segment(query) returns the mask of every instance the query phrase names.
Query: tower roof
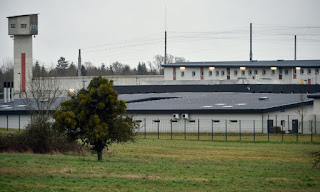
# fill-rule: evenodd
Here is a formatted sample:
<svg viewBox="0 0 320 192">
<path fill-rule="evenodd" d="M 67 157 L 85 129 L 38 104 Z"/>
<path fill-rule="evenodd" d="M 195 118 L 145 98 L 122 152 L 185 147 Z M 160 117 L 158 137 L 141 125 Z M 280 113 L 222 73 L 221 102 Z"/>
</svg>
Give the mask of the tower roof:
<svg viewBox="0 0 320 192">
<path fill-rule="evenodd" d="M 28 16 L 39 15 L 39 13 L 35 13 L 37 14 L 28 14 L 22 15 L 10 16 L 6 18 L 12 18 L 19 17 Z"/>
</svg>

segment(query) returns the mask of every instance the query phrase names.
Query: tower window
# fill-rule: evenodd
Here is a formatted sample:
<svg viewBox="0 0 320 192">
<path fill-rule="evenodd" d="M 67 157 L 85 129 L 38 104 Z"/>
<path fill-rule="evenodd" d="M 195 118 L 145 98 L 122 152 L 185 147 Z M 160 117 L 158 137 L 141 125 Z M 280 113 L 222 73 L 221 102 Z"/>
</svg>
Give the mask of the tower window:
<svg viewBox="0 0 320 192">
<path fill-rule="evenodd" d="M 266 70 L 264 69 L 263 68 L 262 75 L 266 75 Z"/>
<path fill-rule="evenodd" d="M 254 74 L 257 75 L 258 75 L 258 70 L 254 70 Z"/>
<path fill-rule="evenodd" d="M 16 28 L 16 25 L 15 24 L 11 24 L 11 28 Z"/>
<path fill-rule="evenodd" d="M 26 28 L 27 26 L 27 24 L 20 24 L 21 28 Z"/>
<path fill-rule="evenodd" d="M 288 75 L 289 71 L 288 69 L 285 69 L 285 75 Z"/>
<path fill-rule="evenodd" d="M 252 75 L 252 70 L 249 70 L 249 75 Z"/>
<path fill-rule="evenodd" d="M 242 73 L 242 75 L 245 75 L 245 70 L 241 71 Z"/>
<path fill-rule="evenodd" d="M 223 76 L 225 75 L 225 71 L 223 69 L 221 72 L 222 77 Z"/>
<path fill-rule="evenodd" d="M 212 76 L 212 71 L 209 71 L 209 76 Z"/>
<path fill-rule="evenodd" d="M 308 74 L 311 74 L 311 69 L 308 69 Z"/>
<path fill-rule="evenodd" d="M 217 70 L 216 72 L 216 76 L 219 76 L 219 71 Z"/>
<path fill-rule="evenodd" d="M 184 75 L 184 71 L 181 71 L 181 77 L 185 76 Z"/>
<path fill-rule="evenodd" d="M 31 30 L 37 30 L 37 25 L 35 24 L 31 24 Z"/>
</svg>

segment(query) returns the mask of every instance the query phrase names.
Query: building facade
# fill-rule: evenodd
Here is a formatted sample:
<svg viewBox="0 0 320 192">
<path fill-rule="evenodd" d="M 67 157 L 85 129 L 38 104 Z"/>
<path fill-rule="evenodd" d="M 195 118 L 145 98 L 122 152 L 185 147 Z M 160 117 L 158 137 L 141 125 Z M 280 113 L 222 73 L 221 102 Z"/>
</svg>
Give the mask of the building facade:
<svg viewBox="0 0 320 192">
<path fill-rule="evenodd" d="M 236 61 L 214 62 L 197 62 L 175 63 L 162 65 L 164 68 L 164 79 L 167 81 L 186 82 L 190 82 L 194 81 L 212 84 L 320 84 L 320 76 L 319 72 L 320 68 L 320 60 L 280 60 L 276 61 Z"/>
</svg>

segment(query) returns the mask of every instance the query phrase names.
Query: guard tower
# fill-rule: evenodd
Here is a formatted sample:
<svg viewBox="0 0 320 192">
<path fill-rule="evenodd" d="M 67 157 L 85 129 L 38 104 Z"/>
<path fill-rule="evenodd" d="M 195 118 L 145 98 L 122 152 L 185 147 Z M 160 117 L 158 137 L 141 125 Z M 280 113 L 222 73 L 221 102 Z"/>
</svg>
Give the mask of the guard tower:
<svg viewBox="0 0 320 192">
<path fill-rule="evenodd" d="M 37 35 L 38 33 L 38 14 L 31 14 L 27 15 L 23 15 L 13 16 L 8 17 L 8 35 L 13 38 L 14 42 L 14 79 L 13 79 L 16 91 L 20 93 L 21 98 L 21 93 L 26 92 L 26 85 L 30 77 L 32 77 L 32 61 L 33 57 L 32 36 Z"/>
</svg>

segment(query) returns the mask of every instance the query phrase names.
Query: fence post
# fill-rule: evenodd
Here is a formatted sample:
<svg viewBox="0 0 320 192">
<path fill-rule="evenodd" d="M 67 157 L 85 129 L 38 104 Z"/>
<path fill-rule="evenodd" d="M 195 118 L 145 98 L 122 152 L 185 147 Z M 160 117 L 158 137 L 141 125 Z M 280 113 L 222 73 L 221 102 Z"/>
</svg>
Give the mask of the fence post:
<svg viewBox="0 0 320 192">
<path fill-rule="evenodd" d="M 8 130 L 8 115 L 6 115 L 7 121 L 7 132 Z"/>
<path fill-rule="evenodd" d="M 281 131 L 282 137 L 282 143 L 283 141 L 283 135 L 284 137 L 283 132 L 283 125 L 281 123 L 281 129 L 282 127 Z"/>
<path fill-rule="evenodd" d="M 254 143 L 255 141 L 255 120 L 253 120 L 254 127 L 253 125 L 254 131 Z"/>
<path fill-rule="evenodd" d="M 19 115 L 19 133 L 20 131 L 20 113 Z"/>
<path fill-rule="evenodd" d="M 225 124 L 226 134 L 226 142 L 227 140 L 227 120 L 225 120 Z"/>
<path fill-rule="evenodd" d="M 146 118 L 144 118 L 144 130 L 145 128 L 144 135 L 145 140 L 146 138 L 146 127 L 147 125 Z"/>
<path fill-rule="evenodd" d="M 299 128 L 297 129 L 297 131 L 296 131 L 296 142 L 298 142 L 298 134 L 299 134 Z M 299 127 L 299 125 L 298 126 Z M 298 123 L 299 124 L 299 123 Z"/>
<path fill-rule="evenodd" d="M 199 137 L 200 127 L 200 119 L 198 119 L 198 139 L 199 141 Z"/>
<path fill-rule="evenodd" d="M 313 124 L 311 119 L 309 122 L 309 125 L 311 129 L 311 141 L 311 143 L 313 138 L 312 137 L 313 136 L 312 133 L 313 135 L 312 130 L 312 128 Z"/>
<path fill-rule="evenodd" d="M 262 116 L 262 135 L 264 132 L 264 124 L 263 113 Z"/>
<path fill-rule="evenodd" d="M 212 142 L 213 140 L 213 134 L 214 136 L 213 127 L 213 123 L 214 121 L 212 119 Z"/>
<path fill-rule="evenodd" d="M 173 127 L 173 123 L 171 119 L 170 121 L 171 127 L 171 139 L 173 139 L 172 131 Z"/>
<path fill-rule="evenodd" d="M 239 128 L 240 138 L 240 142 L 241 140 L 241 120 L 239 120 Z"/>
<path fill-rule="evenodd" d="M 316 121 L 317 123 L 316 118 L 316 114 L 315 117 L 315 134 L 317 134 L 316 127 L 317 124 Z"/>
<path fill-rule="evenodd" d="M 184 119 L 184 138 L 186 141 L 186 119 Z"/>
<path fill-rule="evenodd" d="M 268 138 L 268 143 L 269 141 L 269 123 L 268 125 L 269 119 L 269 114 L 268 117 L 267 126 Z"/>
<path fill-rule="evenodd" d="M 160 130 L 159 123 L 160 125 L 160 120 L 159 119 L 157 123 L 158 129 L 158 140 L 160 135 L 160 131 L 159 128 Z"/>
<path fill-rule="evenodd" d="M 290 126 L 290 116 L 288 114 L 288 125 L 287 132 L 289 132 Z"/>
</svg>

